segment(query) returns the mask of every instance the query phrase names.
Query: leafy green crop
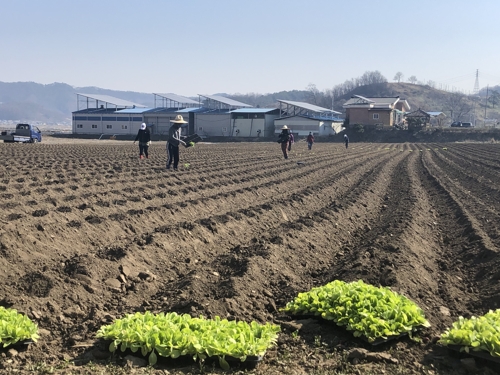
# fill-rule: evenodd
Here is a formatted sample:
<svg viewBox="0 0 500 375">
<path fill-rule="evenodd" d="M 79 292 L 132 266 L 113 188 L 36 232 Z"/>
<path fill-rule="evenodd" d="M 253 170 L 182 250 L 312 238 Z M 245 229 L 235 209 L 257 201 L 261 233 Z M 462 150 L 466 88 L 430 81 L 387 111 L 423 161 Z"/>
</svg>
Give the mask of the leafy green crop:
<svg viewBox="0 0 500 375">
<path fill-rule="evenodd" d="M 26 316 L 19 313 L 13 309 L 7 309 L 1 306 L 0 307 L 0 344 L 3 344 L 4 348 L 12 344 L 25 340 L 32 340 L 36 342 L 39 337 L 37 325 Z"/>
<path fill-rule="evenodd" d="M 413 302 L 404 296 L 398 294 L 385 287 L 375 287 L 360 280 L 356 282 L 348 283 L 336 280 L 326 285 L 314 288 L 305 293 L 299 293 L 295 299 L 287 304 L 283 310 L 295 314 L 309 314 L 320 315 L 323 319 L 335 321 L 339 326 L 346 326 L 346 330 L 352 330 L 355 337 L 364 336 L 369 342 L 373 342 L 377 339 L 384 339 L 406 333 L 410 335 L 416 328 L 430 326 L 426 319 L 422 310 Z"/>
<path fill-rule="evenodd" d="M 176 358 L 182 355 L 192 355 L 194 360 L 198 359 L 202 361 L 207 357 L 218 356 L 222 368 L 229 368 L 224 356 L 230 356 L 245 361 L 248 356 L 262 356 L 269 347 L 275 344 L 281 327 L 267 323 L 263 326 L 255 322 L 248 323 L 241 321 L 230 321 L 216 317 L 212 320 L 201 317 L 193 319 L 189 314 L 179 315 L 174 312 L 165 314 L 154 314 L 148 312 L 144 313 L 129 314 L 123 318 L 115 320 L 113 324 L 100 327 L 96 337 L 113 340 L 108 349 L 113 353 L 118 347 L 122 352 L 129 348 L 133 352 L 140 350 L 145 357 L 149 352 L 149 364 L 155 364 L 157 360 L 156 352 L 159 356 Z"/>
<path fill-rule="evenodd" d="M 441 336 L 439 343 L 446 345 L 457 345 L 462 346 L 460 350 L 468 353 L 470 348 L 474 351 L 485 351 L 489 352 L 491 356 L 500 357 L 500 308 L 495 311 L 491 310 L 486 314 L 480 317 L 473 316 L 469 319 L 459 317 L 458 321 L 454 322 L 451 329 L 445 331 Z"/>
</svg>

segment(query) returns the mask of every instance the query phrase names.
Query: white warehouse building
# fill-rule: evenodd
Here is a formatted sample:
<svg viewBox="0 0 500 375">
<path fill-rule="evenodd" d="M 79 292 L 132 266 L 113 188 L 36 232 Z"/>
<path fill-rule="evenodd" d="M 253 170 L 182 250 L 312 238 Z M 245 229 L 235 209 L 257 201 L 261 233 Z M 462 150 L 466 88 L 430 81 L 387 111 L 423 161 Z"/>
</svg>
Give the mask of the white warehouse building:
<svg viewBox="0 0 500 375">
<path fill-rule="evenodd" d="M 198 101 L 174 94 L 154 94 L 154 108 L 105 95 L 96 95 L 77 93 L 78 110 L 73 113 L 73 134 L 120 135 L 136 135 L 143 121 L 150 129 L 152 135 L 167 135 L 173 119 L 180 114 L 188 122 L 183 128 L 183 135 L 197 134 L 203 137 L 239 137 L 244 138 L 271 137 L 280 132 L 283 125 L 290 127 L 296 136 L 306 136 L 311 132 L 315 135 L 324 136 L 336 134 L 343 130 L 343 119 L 338 118 L 339 112 L 316 106 L 308 103 L 279 100 L 280 108 L 254 108 L 250 105 L 221 96 L 211 95 L 199 95 Z M 84 109 L 79 108 L 82 101 L 86 104 Z"/>
<path fill-rule="evenodd" d="M 82 100 L 86 103 L 86 108 L 72 112 L 72 132 L 75 134 L 91 134 L 128 135 L 137 133 L 143 120 L 143 113 L 150 109 L 143 105 L 105 95 L 100 95 L 77 93 L 78 108 Z"/>
</svg>

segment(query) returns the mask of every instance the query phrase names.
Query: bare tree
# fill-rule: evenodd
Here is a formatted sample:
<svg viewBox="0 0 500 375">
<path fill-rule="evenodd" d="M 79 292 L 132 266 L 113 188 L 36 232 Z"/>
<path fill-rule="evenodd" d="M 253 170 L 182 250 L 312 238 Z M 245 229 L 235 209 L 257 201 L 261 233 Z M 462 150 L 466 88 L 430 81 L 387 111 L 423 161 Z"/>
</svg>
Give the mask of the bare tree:
<svg viewBox="0 0 500 375">
<path fill-rule="evenodd" d="M 491 103 L 493 108 L 500 103 L 500 93 L 497 91 L 492 91 L 487 101 Z"/>
<path fill-rule="evenodd" d="M 399 83 L 400 83 L 400 82 L 404 77 L 403 73 L 401 72 L 397 72 L 394 77 L 393 79 Z"/>
<path fill-rule="evenodd" d="M 309 99 L 312 103 L 317 105 L 319 100 L 320 92 L 317 88 L 315 84 L 310 83 L 306 88 L 306 92 L 307 90 L 309 94 Z"/>
<path fill-rule="evenodd" d="M 358 86 L 368 85 L 372 84 L 383 83 L 387 82 L 387 79 L 379 72 L 381 71 L 366 71 L 359 79 L 359 84 Z"/>
<path fill-rule="evenodd" d="M 445 103 L 445 108 L 450 111 L 451 117 L 453 121 L 459 121 L 465 116 L 471 112 L 472 107 L 467 100 L 467 97 L 463 94 L 457 92 L 449 94 Z"/>
<path fill-rule="evenodd" d="M 409 77 L 408 80 L 410 83 L 415 84 L 416 81 L 417 83 L 417 79 L 416 76 L 413 75 Z"/>
</svg>

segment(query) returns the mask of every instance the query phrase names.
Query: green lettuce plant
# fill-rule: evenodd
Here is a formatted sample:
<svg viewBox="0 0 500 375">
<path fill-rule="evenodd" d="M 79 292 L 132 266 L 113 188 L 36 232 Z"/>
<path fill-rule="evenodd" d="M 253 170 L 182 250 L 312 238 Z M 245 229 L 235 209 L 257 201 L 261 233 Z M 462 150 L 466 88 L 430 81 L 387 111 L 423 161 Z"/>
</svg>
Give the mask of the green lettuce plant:
<svg viewBox="0 0 500 375">
<path fill-rule="evenodd" d="M 17 312 L 15 309 L 8 309 L 0 306 L 0 344 L 2 344 L 4 348 L 20 341 L 29 340 L 36 342 L 39 337 L 37 325 L 26 316 Z"/>
<path fill-rule="evenodd" d="M 207 357 L 218 356 L 222 368 L 230 368 L 224 357 L 229 356 L 244 361 L 250 356 L 262 356 L 270 346 L 275 345 L 280 327 L 268 323 L 262 325 L 255 322 L 231 321 L 217 317 L 212 320 L 201 317 L 193 318 L 187 314 L 179 315 L 174 312 L 155 314 L 147 312 L 143 313 L 129 314 L 123 318 L 115 320 L 111 325 L 102 326 L 97 333 L 97 336 L 112 341 L 108 349 L 113 352 L 119 348 L 122 352 L 129 348 L 133 353 L 140 350 L 143 357 L 149 353 L 149 363 L 153 366 L 157 361 L 157 354 L 164 357 L 177 358 L 184 355 L 192 355 L 194 360 L 204 361 Z"/>
<path fill-rule="evenodd" d="M 452 324 L 451 329 L 446 330 L 441 336 L 438 342 L 444 345 L 454 345 L 461 346 L 460 350 L 469 353 L 470 349 L 473 351 L 484 351 L 489 352 L 492 357 L 500 357 L 500 308 L 495 311 L 491 310 L 483 316 L 478 317 L 472 316 L 469 320 L 460 316 L 458 320 Z"/>
<path fill-rule="evenodd" d="M 327 320 L 331 320 L 351 331 L 355 337 L 365 337 L 371 344 L 377 340 L 382 340 L 408 333 L 413 339 L 412 334 L 417 328 L 430 326 L 422 310 L 413 302 L 404 296 L 392 291 L 386 287 L 376 287 L 365 283 L 361 280 L 349 283 L 336 280 L 326 285 L 313 288 L 309 292 L 301 293 L 292 301 L 287 304 L 283 310 L 295 315 L 308 314 L 318 315 Z"/>
</svg>

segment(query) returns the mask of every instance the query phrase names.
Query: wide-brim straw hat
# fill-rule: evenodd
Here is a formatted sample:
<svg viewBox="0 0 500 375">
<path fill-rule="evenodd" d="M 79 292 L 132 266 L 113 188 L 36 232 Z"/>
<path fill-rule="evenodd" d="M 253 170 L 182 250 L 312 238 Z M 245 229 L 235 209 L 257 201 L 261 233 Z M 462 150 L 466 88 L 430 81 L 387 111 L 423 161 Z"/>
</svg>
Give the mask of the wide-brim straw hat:
<svg viewBox="0 0 500 375">
<path fill-rule="evenodd" d="M 288 130 L 289 129 L 287 125 L 285 125 L 280 129 L 283 130 Z"/>
<path fill-rule="evenodd" d="M 144 123 L 142 123 L 140 127 L 141 130 L 145 130 L 146 128 L 146 124 Z"/>
<path fill-rule="evenodd" d="M 170 120 L 170 122 L 175 123 L 179 123 L 183 124 L 188 122 L 184 120 L 182 115 L 177 115 L 175 119 L 174 120 Z"/>
</svg>

